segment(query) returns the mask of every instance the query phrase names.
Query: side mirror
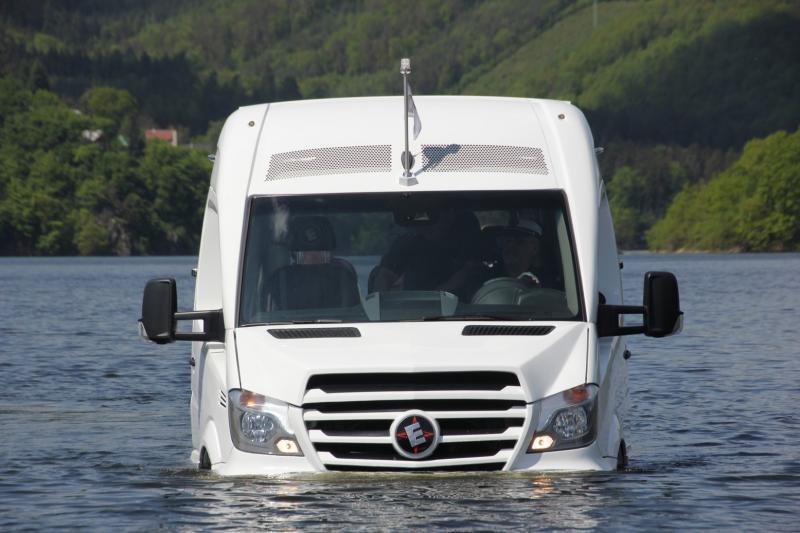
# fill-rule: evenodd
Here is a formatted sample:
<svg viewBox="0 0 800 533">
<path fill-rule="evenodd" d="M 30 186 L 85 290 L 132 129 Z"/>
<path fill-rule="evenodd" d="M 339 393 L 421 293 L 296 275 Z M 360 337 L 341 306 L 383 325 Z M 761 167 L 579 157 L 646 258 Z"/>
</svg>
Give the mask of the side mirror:
<svg viewBox="0 0 800 533">
<path fill-rule="evenodd" d="M 602 304 L 598 306 L 597 328 L 599 337 L 638 334 L 643 333 L 648 336 L 655 337 L 664 337 L 678 333 L 682 330 L 683 322 L 683 313 L 679 307 L 679 297 L 677 281 L 674 275 L 668 272 L 647 272 L 644 277 L 643 306 L 610 305 Z M 619 317 L 626 314 L 637 314 L 642 315 L 643 324 L 638 326 L 619 326 Z"/>
<path fill-rule="evenodd" d="M 146 285 L 144 290 L 142 308 L 142 316 L 139 322 L 142 336 L 158 344 L 164 344 L 174 342 L 175 338 L 175 321 L 174 316 L 177 310 L 177 296 L 176 283 L 174 279 L 151 279 Z"/>
<path fill-rule="evenodd" d="M 676 277 L 670 272 L 648 272 L 645 274 L 643 303 L 645 310 L 645 335 L 658 338 L 672 335 L 681 332 L 683 325 L 683 315 L 679 305 L 679 293 Z"/>
<path fill-rule="evenodd" d="M 143 337 L 158 344 L 164 344 L 173 342 L 177 340 L 225 342 L 224 322 L 222 310 L 176 312 L 177 306 L 177 294 L 176 283 L 173 278 L 151 279 L 146 285 L 143 296 L 142 315 L 139 321 L 140 333 Z M 202 332 L 176 332 L 176 324 L 177 320 L 202 320 L 204 325 Z"/>
</svg>

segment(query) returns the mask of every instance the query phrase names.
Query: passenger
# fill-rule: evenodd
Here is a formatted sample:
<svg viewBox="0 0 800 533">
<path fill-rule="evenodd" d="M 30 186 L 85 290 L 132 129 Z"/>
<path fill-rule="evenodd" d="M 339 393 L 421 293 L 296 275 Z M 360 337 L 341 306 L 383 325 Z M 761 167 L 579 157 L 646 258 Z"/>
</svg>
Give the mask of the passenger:
<svg viewBox="0 0 800 533">
<path fill-rule="evenodd" d="M 409 290 L 439 290 L 452 293 L 467 302 L 472 294 L 488 278 L 487 269 L 480 259 L 482 238 L 478 221 L 474 214 L 468 211 L 457 211 L 450 209 L 441 212 L 435 222 L 398 238 L 384 256 L 372 275 L 370 291 Z"/>
<path fill-rule="evenodd" d="M 542 235 L 542 228 L 535 220 L 520 218 L 516 225 L 503 227 L 498 238 L 498 243 L 501 253 L 505 276 L 525 280 L 535 287 L 541 286 L 540 278 L 535 274 L 540 266 L 539 261 L 540 240 Z"/>
<path fill-rule="evenodd" d="M 340 258 L 332 257 L 335 246 L 335 236 L 331 223 L 323 216 L 297 216 L 292 222 L 289 234 L 288 244 L 294 263 L 279 268 L 273 272 L 267 283 L 264 308 L 269 311 L 274 310 L 287 310 L 353 307 L 360 303 L 356 272 L 350 263 Z"/>
</svg>

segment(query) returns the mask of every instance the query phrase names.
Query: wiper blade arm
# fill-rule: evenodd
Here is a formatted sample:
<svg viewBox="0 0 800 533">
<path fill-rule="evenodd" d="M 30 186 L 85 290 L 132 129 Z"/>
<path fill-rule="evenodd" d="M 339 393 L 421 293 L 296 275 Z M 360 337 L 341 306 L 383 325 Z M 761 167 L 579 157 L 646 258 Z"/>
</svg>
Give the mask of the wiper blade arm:
<svg viewBox="0 0 800 533">
<path fill-rule="evenodd" d="M 314 319 L 312 320 L 281 321 L 273 322 L 266 322 L 257 325 L 277 326 L 275 325 L 297 325 L 320 324 L 335 324 L 342 323 L 342 319 Z"/>
<path fill-rule="evenodd" d="M 448 315 L 444 316 L 436 316 L 422 317 L 420 321 L 515 321 L 530 320 L 532 319 L 495 315 Z"/>
</svg>

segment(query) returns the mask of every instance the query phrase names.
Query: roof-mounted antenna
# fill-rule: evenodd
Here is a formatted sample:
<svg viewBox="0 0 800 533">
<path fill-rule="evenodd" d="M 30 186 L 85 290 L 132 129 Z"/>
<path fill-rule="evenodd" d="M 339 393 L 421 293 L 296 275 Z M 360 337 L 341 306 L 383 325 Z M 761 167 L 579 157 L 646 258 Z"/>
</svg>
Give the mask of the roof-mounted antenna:
<svg viewBox="0 0 800 533">
<path fill-rule="evenodd" d="M 418 181 L 412 176 L 411 169 L 414 164 L 414 158 L 409 149 L 409 143 L 408 118 L 414 118 L 414 139 L 418 138 L 422 125 L 416 107 L 413 100 L 411 88 L 407 78 L 411 71 L 410 58 L 401 59 L 400 71 L 403 77 L 404 103 L 404 120 L 405 142 L 405 149 L 401 156 L 401 160 L 404 170 L 403 175 L 400 179 L 400 184 L 407 186 L 418 184 Z"/>
</svg>

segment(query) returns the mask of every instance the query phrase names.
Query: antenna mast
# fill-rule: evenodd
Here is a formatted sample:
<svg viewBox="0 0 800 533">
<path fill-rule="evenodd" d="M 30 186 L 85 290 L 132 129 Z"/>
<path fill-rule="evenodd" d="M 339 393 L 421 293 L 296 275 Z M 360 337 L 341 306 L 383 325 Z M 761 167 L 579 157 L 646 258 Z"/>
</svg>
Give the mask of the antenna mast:
<svg viewBox="0 0 800 533">
<path fill-rule="evenodd" d="M 409 130 L 408 126 L 409 110 L 409 87 L 408 76 L 411 71 L 411 66 L 409 57 L 401 59 L 400 72 L 403 77 L 404 110 L 403 115 L 405 138 L 405 149 L 401 156 L 401 161 L 404 169 L 403 176 L 400 180 L 401 185 L 414 185 L 416 181 L 412 176 L 411 172 L 414 162 L 414 158 L 409 149 Z"/>
</svg>

